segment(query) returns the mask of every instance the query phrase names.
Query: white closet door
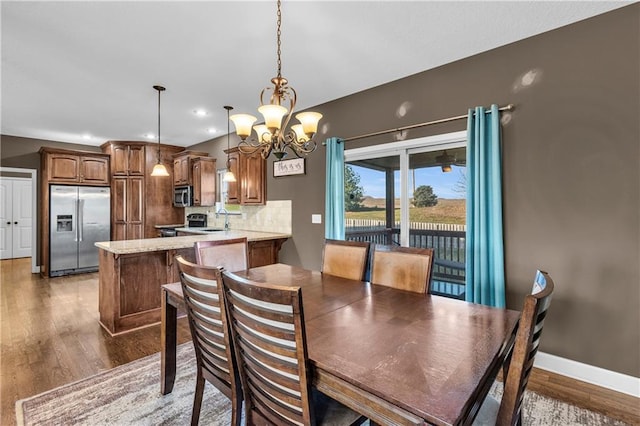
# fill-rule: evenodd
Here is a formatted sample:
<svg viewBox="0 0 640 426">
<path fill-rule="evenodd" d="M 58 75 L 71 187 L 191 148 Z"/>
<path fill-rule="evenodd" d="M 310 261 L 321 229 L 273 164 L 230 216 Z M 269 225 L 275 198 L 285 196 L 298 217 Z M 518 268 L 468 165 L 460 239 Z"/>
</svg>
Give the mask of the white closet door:
<svg viewBox="0 0 640 426">
<path fill-rule="evenodd" d="M 33 212 L 32 197 L 32 183 L 30 179 L 12 178 L 1 178 L 0 183 L 0 259 L 8 259 L 31 256 L 32 234 L 32 216 Z"/>
</svg>

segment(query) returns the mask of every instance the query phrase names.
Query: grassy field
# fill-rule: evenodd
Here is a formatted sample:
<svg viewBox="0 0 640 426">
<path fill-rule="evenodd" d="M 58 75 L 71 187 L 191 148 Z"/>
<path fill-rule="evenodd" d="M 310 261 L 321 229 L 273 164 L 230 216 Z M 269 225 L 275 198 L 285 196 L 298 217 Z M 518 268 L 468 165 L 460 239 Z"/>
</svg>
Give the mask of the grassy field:
<svg viewBox="0 0 640 426">
<path fill-rule="evenodd" d="M 437 206 L 420 208 L 410 207 L 410 222 L 452 223 L 450 224 L 465 224 L 466 212 L 466 204 L 464 199 L 439 199 Z M 364 207 L 368 210 L 353 212 L 345 212 L 346 218 L 363 219 L 374 219 L 385 220 L 385 212 L 384 207 L 385 203 L 385 199 L 366 197 L 363 202 Z M 400 219 L 399 199 L 395 199 L 395 215 L 396 221 Z"/>
</svg>

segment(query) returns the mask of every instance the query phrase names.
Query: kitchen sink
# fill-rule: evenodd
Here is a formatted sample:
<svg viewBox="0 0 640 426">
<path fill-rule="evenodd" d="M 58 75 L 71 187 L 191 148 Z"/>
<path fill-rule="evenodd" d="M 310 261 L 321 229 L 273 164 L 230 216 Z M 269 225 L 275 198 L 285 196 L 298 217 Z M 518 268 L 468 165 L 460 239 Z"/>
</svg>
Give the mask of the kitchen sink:
<svg viewBox="0 0 640 426">
<path fill-rule="evenodd" d="M 198 228 L 199 231 L 208 232 L 215 232 L 224 231 L 224 229 L 222 228 L 201 228 L 203 229 Z"/>
</svg>

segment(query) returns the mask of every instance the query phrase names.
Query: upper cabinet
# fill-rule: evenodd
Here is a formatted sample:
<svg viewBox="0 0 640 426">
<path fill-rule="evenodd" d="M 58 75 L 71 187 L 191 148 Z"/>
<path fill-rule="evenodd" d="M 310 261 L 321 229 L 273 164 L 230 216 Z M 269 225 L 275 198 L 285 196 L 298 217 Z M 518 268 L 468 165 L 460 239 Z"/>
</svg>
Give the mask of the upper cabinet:
<svg viewBox="0 0 640 426">
<path fill-rule="evenodd" d="M 111 162 L 111 172 L 113 176 L 143 176 L 145 169 L 145 145 L 139 144 L 132 144 L 111 142 L 109 146 L 106 150 L 110 149 L 112 161 Z"/>
<path fill-rule="evenodd" d="M 172 158 L 177 153 L 183 151 L 182 147 L 163 144 L 160 147 L 160 160 L 166 167 L 171 176 L 165 177 L 156 177 L 148 176 L 158 160 L 158 144 L 134 141 L 109 141 L 101 146 L 103 151 L 111 156 L 111 162 L 112 186 L 111 190 L 112 230 L 112 240 L 124 240 L 156 237 L 157 231 L 154 225 L 184 223 L 184 208 L 173 207 L 173 194 L 172 185 L 173 181 Z"/>
<path fill-rule="evenodd" d="M 173 165 L 174 171 L 173 185 L 176 186 L 193 185 L 192 177 L 193 175 L 192 162 L 199 157 L 208 157 L 208 153 L 195 151 L 183 151 L 174 155 Z"/>
<path fill-rule="evenodd" d="M 193 206 L 214 206 L 216 195 L 216 160 L 208 156 L 207 152 L 188 151 L 184 151 L 174 155 L 173 166 L 174 164 L 174 172 L 173 183 L 174 187 L 181 186 L 192 186 L 193 192 Z"/>
<path fill-rule="evenodd" d="M 109 156 L 105 154 L 80 151 L 75 151 L 53 148 L 44 147 L 40 149 L 42 161 L 42 172 L 48 183 L 57 184 L 64 184 L 71 183 L 87 185 L 104 186 L 108 186 L 110 181 L 109 164 Z"/>
<path fill-rule="evenodd" d="M 192 167 L 193 201 L 193 206 L 214 206 L 216 201 L 216 159 L 208 157 L 198 157 L 193 160 Z"/>
<path fill-rule="evenodd" d="M 242 154 L 237 147 L 225 151 L 229 156 L 229 170 L 233 172 L 236 177 L 236 182 L 227 182 L 227 188 L 228 204 L 255 205 L 264 205 L 266 202 L 266 160 L 262 158 L 259 152 L 252 154 Z"/>
</svg>

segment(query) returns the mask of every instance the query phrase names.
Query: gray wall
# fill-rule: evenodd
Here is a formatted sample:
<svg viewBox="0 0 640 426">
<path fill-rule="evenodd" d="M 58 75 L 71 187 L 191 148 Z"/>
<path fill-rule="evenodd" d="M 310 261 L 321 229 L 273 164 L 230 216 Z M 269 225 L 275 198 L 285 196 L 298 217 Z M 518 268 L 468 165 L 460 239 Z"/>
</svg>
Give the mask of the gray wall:
<svg viewBox="0 0 640 426">
<path fill-rule="evenodd" d="M 538 267 L 547 270 L 556 281 L 556 291 L 541 346 L 542 351 L 584 363 L 640 377 L 640 136 L 639 37 L 640 3 L 619 10 L 315 107 L 324 114 L 319 141 L 331 136 L 346 137 L 463 114 L 472 106 L 515 103 L 517 108 L 503 127 L 504 165 L 504 211 L 508 308 L 520 309 Z M 325 225 L 311 224 L 311 213 L 324 213 L 325 152 L 322 146 L 307 158 L 307 175 L 273 179 L 269 160 L 268 200 L 293 200 L 293 238 L 282 247 L 281 262 L 319 269 Z M 3 167 L 32 167 L 21 163 L 38 150 L 9 138 L 12 150 L 8 154 L 3 136 L 1 159 Z M 467 123 L 462 121 L 410 131 L 408 139 L 464 129 Z M 188 147 L 208 152 L 224 165 L 225 137 Z M 349 148 L 395 141 L 393 135 L 347 143 Z M 525 89 L 515 85 L 522 75 L 536 69 L 538 79 Z M 401 105 L 408 106 L 408 113 L 400 118 L 396 113 Z M 295 87 L 303 99 L 305 87 Z M 231 145 L 238 144 L 232 134 Z"/>
<path fill-rule="evenodd" d="M 319 141 L 331 136 L 348 137 L 463 114 L 472 106 L 515 103 L 517 108 L 503 127 L 504 167 L 504 216 L 508 307 L 520 310 L 537 268 L 548 270 L 557 285 L 541 348 L 544 352 L 638 377 L 640 373 L 640 225 L 640 186 L 639 25 L 640 5 L 634 5 L 334 101 L 314 108 L 324 114 Z M 268 200 L 292 199 L 293 210 L 293 236 L 280 253 L 283 262 L 319 269 L 325 225 L 311 224 L 311 213 L 324 213 L 325 150 L 321 147 L 307 158 L 307 175 L 268 179 Z M 407 139 L 465 129 L 465 120 L 411 131 Z M 394 141 L 394 134 L 347 143 L 350 148 Z M 227 141 L 221 138 L 191 148 L 214 151 Z M 516 83 L 530 70 L 537 76 L 532 85 L 523 88 Z M 401 105 L 410 106 L 404 118 L 395 114 Z M 300 97 L 304 98 L 305 87 L 296 87 Z"/>
</svg>

